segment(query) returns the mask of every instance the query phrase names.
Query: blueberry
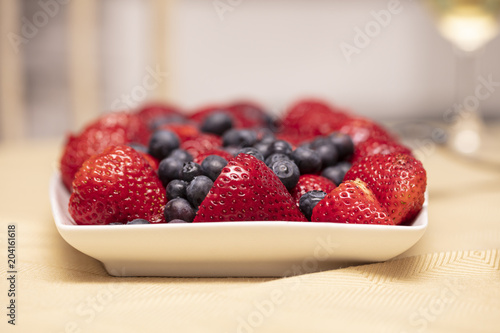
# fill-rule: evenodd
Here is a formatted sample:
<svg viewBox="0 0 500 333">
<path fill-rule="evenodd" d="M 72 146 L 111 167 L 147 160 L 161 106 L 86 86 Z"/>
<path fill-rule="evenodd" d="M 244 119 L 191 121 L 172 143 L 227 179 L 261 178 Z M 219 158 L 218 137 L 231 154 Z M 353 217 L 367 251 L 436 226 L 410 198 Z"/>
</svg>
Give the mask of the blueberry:
<svg viewBox="0 0 500 333">
<path fill-rule="evenodd" d="M 320 156 L 317 152 L 307 148 L 299 147 L 291 155 L 292 159 L 297 165 L 301 174 L 315 173 L 321 170 L 322 165 L 322 161 Z"/>
<path fill-rule="evenodd" d="M 175 219 L 168 222 L 170 224 L 184 223 L 188 223 L 188 222 L 181 219 Z"/>
<path fill-rule="evenodd" d="M 284 154 L 270 154 L 265 160 L 265 164 L 269 167 L 270 167 L 276 162 L 282 160 L 290 160 L 289 156 L 288 156 Z"/>
<path fill-rule="evenodd" d="M 273 154 L 282 154 L 289 155 L 291 154 L 293 149 L 292 148 L 291 144 L 286 141 L 282 140 L 277 140 L 272 143 L 270 147 L 270 153 Z"/>
<path fill-rule="evenodd" d="M 257 141 L 257 133 L 254 131 L 246 129 L 230 129 L 224 133 L 223 138 L 223 146 L 249 147 L 254 145 Z"/>
<path fill-rule="evenodd" d="M 240 147 L 230 146 L 226 146 L 228 147 L 224 147 L 223 150 L 227 152 L 231 155 L 233 156 L 237 156 L 238 153 L 240 149 Z"/>
<path fill-rule="evenodd" d="M 124 223 L 120 222 L 112 222 L 108 224 L 106 225 L 124 225 Z"/>
<path fill-rule="evenodd" d="M 333 144 L 327 137 L 323 137 L 321 136 L 319 137 L 318 137 L 313 141 L 309 143 L 309 148 L 314 150 L 324 145 L 333 145 Z"/>
<path fill-rule="evenodd" d="M 231 116 L 225 112 L 214 112 L 206 117 L 203 122 L 201 126 L 201 130 L 202 132 L 215 134 L 220 136 L 224 134 L 225 132 L 233 127 L 233 120 Z"/>
<path fill-rule="evenodd" d="M 193 161 L 193 156 L 187 151 L 183 149 L 179 148 L 174 150 L 173 150 L 168 157 L 171 157 L 179 160 L 183 163 L 185 163 Z"/>
<path fill-rule="evenodd" d="M 128 146 L 139 152 L 146 153 L 148 153 L 148 148 L 145 146 L 141 144 L 133 142 L 127 144 Z"/>
<path fill-rule="evenodd" d="M 190 203 L 196 208 L 198 207 L 205 198 L 209 192 L 213 185 L 213 181 L 208 177 L 201 175 L 203 176 L 198 176 L 193 179 L 190 183 L 187 188 L 187 198 Z"/>
<path fill-rule="evenodd" d="M 175 149 L 179 148 L 180 142 L 178 136 L 174 133 L 170 131 L 166 130 L 158 130 L 152 134 L 149 142 L 148 153 L 157 159 L 161 160 L 165 158 Z"/>
<path fill-rule="evenodd" d="M 264 158 L 264 159 L 268 157 L 271 153 L 270 149 L 271 145 L 272 142 L 268 142 L 260 141 L 253 146 L 253 148 L 257 149 L 262 155 Z"/>
<path fill-rule="evenodd" d="M 264 161 L 264 157 L 260 152 L 260 151 L 253 147 L 245 147 L 241 149 L 240 149 L 238 153 L 238 154 L 242 153 L 245 154 L 250 155 L 262 161 Z"/>
<path fill-rule="evenodd" d="M 346 174 L 348 172 L 352 165 L 350 162 L 345 161 L 342 161 L 338 163 L 337 166 L 343 169 Z"/>
<path fill-rule="evenodd" d="M 296 185 L 298 181 L 300 176 L 300 172 L 298 167 L 293 161 L 289 160 L 282 159 L 277 161 L 272 164 L 271 168 L 273 171 L 289 191 L 293 189 Z"/>
<path fill-rule="evenodd" d="M 127 225 L 138 225 L 145 224 L 149 224 L 151 223 L 147 220 L 138 218 L 139 219 L 135 219 L 131 221 L 127 222 Z"/>
<path fill-rule="evenodd" d="M 217 180 L 216 179 L 220 174 L 225 166 L 227 165 L 228 161 L 222 157 L 217 155 L 209 155 L 202 161 L 201 166 L 203 170 L 205 175 L 206 175 L 213 181 Z"/>
<path fill-rule="evenodd" d="M 337 149 L 340 161 L 346 159 L 351 156 L 354 152 L 354 144 L 350 136 L 346 134 L 339 132 L 334 132 L 328 137 L 330 141 L 334 144 Z"/>
<path fill-rule="evenodd" d="M 164 213 L 166 221 L 169 222 L 176 219 L 180 219 L 191 223 L 194 219 L 196 214 L 194 209 L 191 205 L 186 199 L 182 198 L 175 198 L 175 199 L 168 201 L 165 207 Z"/>
<path fill-rule="evenodd" d="M 322 171 L 321 175 L 335 183 L 338 186 L 343 180 L 348 170 L 350 169 L 351 165 L 349 162 L 341 162 L 336 165 L 327 167 Z"/>
<path fill-rule="evenodd" d="M 175 179 L 180 179 L 181 172 L 183 167 L 183 163 L 177 159 L 168 157 L 170 158 L 163 159 L 159 164 L 158 171 L 158 175 L 164 186 L 166 186 L 171 181 Z"/>
<path fill-rule="evenodd" d="M 314 207 L 316 206 L 318 202 L 322 200 L 327 194 L 322 191 L 314 190 L 312 191 L 307 192 L 303 195 L 302 195 L 299 201 L 299 208 L 301 211 L 310 222 L 313 211 Z"/>
<path fill-rule="evenodd" d="M 323 169 L 324 168 L 336 164 L 338 160 L 338 154 L 337 150 L 334 145 L 330 143 L 326 143 L 315 148 L 314 149 L 319 155 L 321 159 Z"/>
<path fill-rule="evenodd" d="M 169 201 L 170 200 L 171 200 L 178 197 L 187 198 L 187 193 L 186 191 L 188 184 L 186 181 L 178 179 L 173 179 L 175 180 L 170 181 L 166 187 L 166 195 Z"/>
<path fill-rule="evenodd" d="M 181 173 L 180 179 L 184 180 L 184 181 L 188 182 L 192 181 L 195 177 L 200 176 L 204 174 L 203 171 L 202 167 L 198 163 L 192 162 L 187 162 L 189 163 L 184 163 Z"/>
<path fill-rule="evenodd" d="M 264 121 L 270 131 L 275 132 L 277 132 L 279 127 L 279 124 L 277 120 L 271 116 L 266 113 L 264 117 Z"/>
</svg>

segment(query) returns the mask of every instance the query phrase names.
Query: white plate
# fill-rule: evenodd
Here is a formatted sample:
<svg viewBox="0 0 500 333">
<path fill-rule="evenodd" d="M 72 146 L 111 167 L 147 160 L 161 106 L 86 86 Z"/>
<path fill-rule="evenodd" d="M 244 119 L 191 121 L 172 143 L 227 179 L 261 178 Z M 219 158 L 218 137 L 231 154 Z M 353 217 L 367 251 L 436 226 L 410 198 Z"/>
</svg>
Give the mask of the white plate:
<svg viewBox="0 0 500 333">
<path fill-rule="evenodd" d="M 68 212 L 69 193 L 62 183 L 60 175 L 57 171 L 50 181 L 50 197 L 55 223 L 60 234 L 68 243 L 78 250 L 101 261 L 110 275 L 118 276 L 166 276 L 187 277 L 288 276 L 330 269 L 355 263 L 385 261 L 402 253 L 411 247 L 421 238 L 428 224 L 427 209 L 427 200 L 422 210 L 411 226 L 354 225 L 350 224 L 290 222 L 283 221 L 267 222 L 236 222 L 181 224 L 80 226 L 75 224 Z"/>
</svg>

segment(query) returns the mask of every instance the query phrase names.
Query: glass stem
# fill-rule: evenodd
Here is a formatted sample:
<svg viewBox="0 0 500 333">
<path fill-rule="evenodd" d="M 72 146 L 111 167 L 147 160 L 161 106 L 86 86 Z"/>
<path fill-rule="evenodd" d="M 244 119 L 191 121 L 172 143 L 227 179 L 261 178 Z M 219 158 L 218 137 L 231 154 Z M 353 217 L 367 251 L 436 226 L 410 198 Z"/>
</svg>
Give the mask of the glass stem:
<svg viewBox="0 0 500 333">
<path fill-rule="evenodd" d="M 456 49 L 457 68 L 456 87 L 456 102 L 453 107 L 453 113 L 451 129 L 451 139 L 450 143 L 453 149 L 461 153 L 472 154 L 476 152 L 481 145 L 482 119 L 480 112 L 480 99 L 478 75 L 479 71 L 478 62 L 478 51 L 466 52 Z"/>
</svg>

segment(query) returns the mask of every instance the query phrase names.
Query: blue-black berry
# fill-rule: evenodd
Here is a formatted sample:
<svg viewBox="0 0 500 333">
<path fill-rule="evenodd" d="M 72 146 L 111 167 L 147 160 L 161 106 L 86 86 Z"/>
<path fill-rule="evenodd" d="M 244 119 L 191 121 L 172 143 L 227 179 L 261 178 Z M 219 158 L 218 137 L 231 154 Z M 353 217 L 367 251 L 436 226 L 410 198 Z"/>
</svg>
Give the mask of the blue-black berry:
<svg viewBox="0 0 500 333">
<path fill-rule="evenodd" d="M 178 136 L 174 133 L 168 130 L 158 130 L 152 134 L 149 143 L 148 149 L 148 153 L 157 159 L 161 160 L 165 158 L 175 149 L 179 148 L 180 142 Z"/>
<path fill-rule="evenodd" d="M 259 151 L 265 159 L 266 158 L 271 154 L 271 145 L 273 141 L 267 142 L 263 141 L 259 141 L 261 142 L 256 143 L 253 147 Z"/>
<path fill-rule="evenodd" d="M 202 132 L 215 134 L 220 136 L 224 134 L 225 132 L 233 127 L 233 120 L 231 116 L 225 112 L 214 112 L 206 117 L 203 122 L 201 126 L 201 130 Z"/>
<path fill-rule="evenodd" d="M 138 218 L 139 219 L 135 219 L 131 221 L 127 222 L 127 225 L 138 225 L 145 224 L 149 224 L 151 223 L 147 220 Z"/>
<path fill-rule="evenodd" d="M 260 151 L 253 147 L 245 147 L 239 150 L 238 154 L 242 153 L 246 154 L 251 155 L 256 158 L 262 161 L 264 161 L 264 157 L 260 152 Z"/>
<path fill-rule="evenodd" d="M 343 161 L 335 165 L 326 168 L 322 171 L 321 175 L 335 183 L 337 186 L 342 182 L 348 170 L 350 169 L 351 165 L 349 162 Z"/>
<path fill-rule="evenodd" d="M 179 160 L 183 163 L 187 163 L 193 161 L 193 156 L 187 151 L 183 149 L 179 148 L 174 150 L 173 150 L 168 157 L 171 157 Z"/>
<path fill-rule="evenodd" d="M 269 167 L 270 167 L 276 162 L 282 160 L 290 160 L 289 156 L 288 156 L 284 154 L 270 154 L 265 160 L 265 164 Z"/>
<path fill-rule="evenodd" d="M 224 133 L 223 138 L 223 146 L 248 147 L 253 146 L 257 141 L 257 134 L 255 131 L 246 129 L 230 129 Z"/>
<path fill-rule="evenodd" d="M 166 187 L 166 195 L 168 200 L 172 200 L 172 199 L 180 197 L 183 198 L 187 198 L 187 194 L 186 189 L 187 191 L 188 182 L 179 179 L 175 179 L 171 181 L 170 181 Z"/>
<path fill-rule="evenodd" d="M 193 179 L 189 184 L 187 188 L 187 200 L 191 203 L 193 207 L 197 208 L 205 198 L 209 192 L 213 185 L 213 181 L 208 177 L 201 175 L 203 176 L 198 176 Z"/>
<path fill-rule="evenodd" d="M 225 166 L 227 165 L 228 161 L 222 157 L 217 155 L 209 155 L 202 161 L 201 166 L 203 170 L 205 175 L 206 175 L 213 181 L 217 180 L 216 179 L 220 174 Z"/>
<path fill-rule="evenodd" d="M 301 174 L 306 174 L 315 173 L 321 170 L 322 165 L 322 161 L 320 156 L 317 152 L 310 149 L 302 147 L 298 147 L 291 155 L 293 161 L 295 162 L 299 169 Z"/>
<path fill-rule="evenodd" d="M 168 201 L 165 207 L 164 213 L 166 221 L 169 222 L 176 219 L 180 219 L 191 223 L 194 219 L 196 214 L 194 209 L 191 205 L 186 199 L 182 198 L 175 198 L 175 199 Z"/>
<path fill-rule="evenodd" d="M 293 149 L 291 145 L 291 144 L 286 141 L 282 140 L 278 140 L 273 142 L 270 146 L 270 153 L 273 154 L 282 154 L 289 155 L 291 154 Z"/>
<path fill-rule="evenodd" d="M 328 138 L 334 144 L 337 149 L 340 161 L 346 159 L 351 156 L 354 152 L 354 144 L 350 136 L 346 134 L 339 132 L 335 132 L 331 134 L 330 134 Z"/>
<path fill-rule="evenodd" d="M 306 218 L 307 218 L 310 222 L 314 207 L 327 195 L 325 192 L 321 191 L 314 190 L 312 191 L 307 192 L 300 198 L 299 203 L 299 208 Z"/>
<path fill-rule="evenodd" d="M 180 179 L 181 173 L 183 166 L 182 162 L 174 158 L 170 158 L 163 159 L 159 164 L 158 171 L 158 175 L 164 186 L 166 186 L 171 181 L 175 179 Z"/>
<path fill-rule="evenodd" d="M 283 159 L 277 161 L 272 164 L 271 168 L 276 175 L 281 181 L 284 185 L 289 191 L 293 189 L 296 185 L 298 181 L 300 176 L 300 172 L 296 164 L 292 161 Z"/>
<path fill-rule="evenodd" d="M 323 169 L 324 168 L 334 165 L 338 162 L 338 153 L 336 147 L 331 143 L 330 142 L 317 146 L 314 149 L 319 155 L 321 159 Z"/>
<path fill-rule="evenodd" d="M 180 179 L 184 180 L 184 181 L 188 182 L 192 181 L 195 177 L 200 176 L 204 174 L 202 167 L 198 163 L 192 162 L 187 162 L 189 163 L 184 163 L 181 173 Z"/>
</svg>

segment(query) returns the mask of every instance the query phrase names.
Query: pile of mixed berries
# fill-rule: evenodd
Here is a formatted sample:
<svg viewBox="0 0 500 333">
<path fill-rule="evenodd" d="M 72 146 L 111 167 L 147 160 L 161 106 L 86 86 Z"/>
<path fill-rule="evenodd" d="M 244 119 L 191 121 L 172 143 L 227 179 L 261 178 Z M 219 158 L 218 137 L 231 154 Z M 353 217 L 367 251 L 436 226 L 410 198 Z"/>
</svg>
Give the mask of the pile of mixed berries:
<svg viewBox="0 0 500 333">
<path fill-rule="evenodd" d="M 87 126 L 79 133 L 68 137 L 60 164 L 62 180 L 70 192 L 69 213 L 79 225 L 135 224 L 244 221 L 289 221 L 395 225 L 411 223 L 422 208 L 426 186 L 426 173 L 421 162 L 413 157 L 411 151 L 380 125 L 370 120 L 333 107 L 322 101 L 310 99 L 296 102 L 278 119 L 273 119 L 257 104 L 246 102 L 214 106 L 195 111 L 189 115 L 169 105 L 152 104 L 133 112 L 116 112 L 103 115 Z"/>
</svg>

